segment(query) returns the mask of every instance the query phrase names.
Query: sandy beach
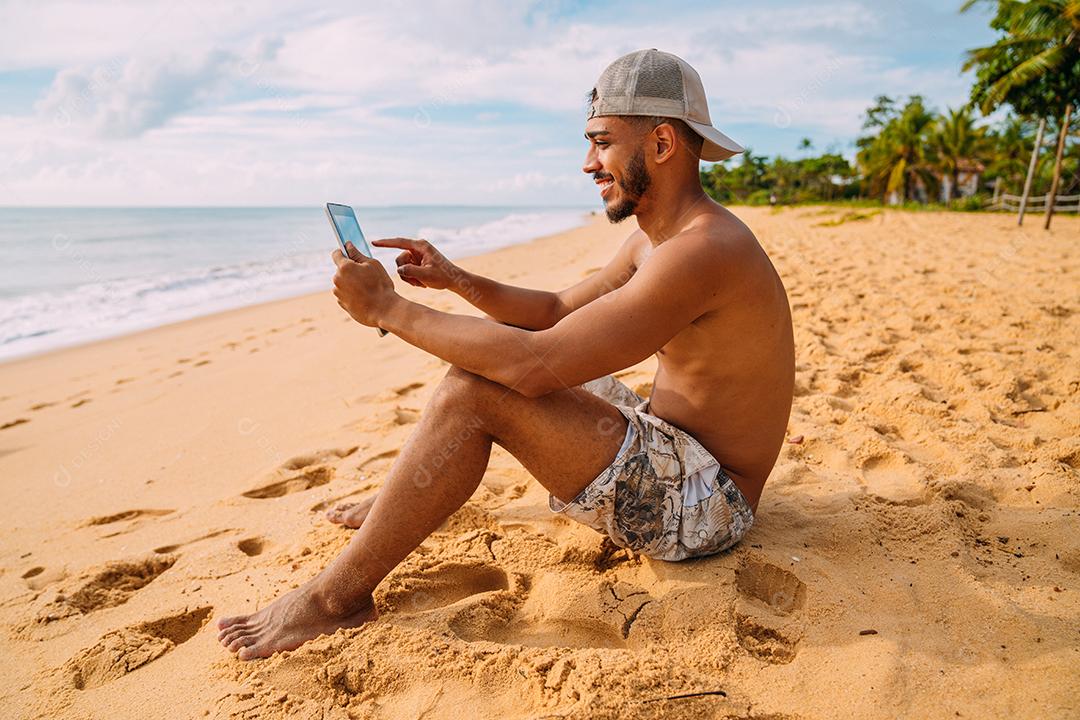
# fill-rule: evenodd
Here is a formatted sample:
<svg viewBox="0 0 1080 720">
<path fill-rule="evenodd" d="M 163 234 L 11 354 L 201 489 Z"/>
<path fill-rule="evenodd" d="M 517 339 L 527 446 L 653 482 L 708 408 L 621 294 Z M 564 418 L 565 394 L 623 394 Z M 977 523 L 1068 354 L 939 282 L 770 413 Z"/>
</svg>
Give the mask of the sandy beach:
<svg viewBox="0 0 1080 720">
<path fill-rule="evenodd" d="M 443 718 L 636 717 L 833 718 L 1080 717 L 1080 218 L 1059 216 L 1048 233 L 1036 219 L 1017 229 L 1013 215 L 808 208 L 735 208 L 769 253 L 788 287 L 796 336 L 796 395 L 786 443 L 762 497 L 754 527 L 737 549 L 719 556 L 672 565 L 634 556 L 546 509 L 546 493 L 510 455 L 496 446 L 480 491 L 386 579 L 376 595 L 381 618 L 262 661 L 241 663 L 217 644 L 213 621 L 225 614 L 253 610 L 312 576 L 344 547 L 351 533 L 322 518 L 328 504 L 375 493 L 448 365 L 410 345 L 354 323 L 327 292 L 223 313 L 0 365 L 0 621 L 7 631 L 0 653 L 0 693 L 7 718 Z M 597 219 L 583 228 L 460 261 L 469 270 L 526 287 L 560 289 L 604 265 L 631 228 Z M 454 295 L 398 284 L 400 293 L 443 310 L 478 313 Z M 651 359 L 617 376 L 646 395 L 656 363 Z"/>
</svg>

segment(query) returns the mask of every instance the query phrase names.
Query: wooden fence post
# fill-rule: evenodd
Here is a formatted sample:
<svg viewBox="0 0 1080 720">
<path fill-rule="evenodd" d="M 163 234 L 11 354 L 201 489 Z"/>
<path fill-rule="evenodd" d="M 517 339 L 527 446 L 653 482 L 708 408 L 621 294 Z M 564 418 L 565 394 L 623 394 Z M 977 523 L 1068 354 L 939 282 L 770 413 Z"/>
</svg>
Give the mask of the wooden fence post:
<svg viewBox="0 0 1080 720">
<path fill-rule="evenodd" d="M 1018 225 L 1022 225 L 1032 184 L 1038 156 L 1041 146 L 1043 134 L 1045 127 L 1045 117 L 1040 120 L 1032 153 L 1028 171 L 1019 205 L 1018 218 Z"/>
<path fill-rule="evenodd" d="M 1060 174 L 1063 153 L 1068 132 L 1072 109 L 1072 104 L 1067 102 L 1062 126 L 1059 135 L 1053 177 L 1051 187 L 1047 199 L 1046 214 L 1045 218 L 1044 229 L 1049 230 L 1053 214 L 1057 191 L 1060 181 Z"/>
</svg>

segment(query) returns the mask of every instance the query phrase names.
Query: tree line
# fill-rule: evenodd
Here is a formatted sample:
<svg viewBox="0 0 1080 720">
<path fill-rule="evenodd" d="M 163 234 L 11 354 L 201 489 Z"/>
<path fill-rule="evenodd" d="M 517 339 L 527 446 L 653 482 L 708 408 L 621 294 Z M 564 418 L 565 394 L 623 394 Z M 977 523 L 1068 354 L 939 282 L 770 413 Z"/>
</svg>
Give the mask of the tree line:
<svg viewBox="0 0 1080 720">
<path fill-rule="evenodd" d="M 811 141 L 804 138 L 797 149 L 801 157 L 769 159 L 747 150 L 738 160 L 715 164 L 701 171 L 702 183 L 708 193 L 721 202 L 760 204 L 860 200 L 896 204 L 942 204 L 959 209 L 980 210 L 1000 192 L 1022 196 L 1019 214 L 1020 223 L 1029 195 L 1047 193 L 1046 228 L 1054 212 L 1054 197 L 1080 193 L 1080 157 L 1069 151 L 1068 141 L 1080 124 L 1073 113 L 1080 99 L 1080 0 L 968 0 L 961 8 L 962 13 L 983 1 L 997 6 L 991 25 L 1000 34 L 994 45 L 968 50 L 963 69 L 975 71 L 969 103 L 940 113 L 917 94 L 903 99 L 880 95 L 864 114 L 861 136 L 856 138 L 854 164 L 834 149 L 816 155 Z M 990 125 L 982 119 L 1004 107 L 1006 118 Z"/>
</svg>

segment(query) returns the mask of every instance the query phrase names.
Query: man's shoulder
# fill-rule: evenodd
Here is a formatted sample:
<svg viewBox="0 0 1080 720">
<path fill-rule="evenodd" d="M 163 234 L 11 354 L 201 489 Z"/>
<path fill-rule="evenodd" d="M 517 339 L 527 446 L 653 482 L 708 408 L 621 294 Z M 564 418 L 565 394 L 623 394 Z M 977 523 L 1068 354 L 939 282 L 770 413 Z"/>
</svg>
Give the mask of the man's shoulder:
<svg viewBox="0 0 1080 720">
<path fill-rule="evenodd" d="M 717 204 L 716 210 L 702 215 L 695 224 L 694 231 L 706 237 L 720 250 L 731 251 L 757 245 L 757 240 L 750 228 L 731 212 Z"/>
<path fill-rule="evenodd" d="M 729 212 L 720 208 L 721 212 L 717 213 L 710 212 L 697 218 L 672 239 L 670 251 L 681 255 L 683 262 L 690 263 L 700 267 L 718 269 L 739 261 L 748 251 L 752 251 L 758 247 L 757 241 L 751 230 L 740 220 Z"/>
<path fill-rule="evenodd" d="M 646 233 L 640 228 L 636 228 L 625 238 L 623 245 L 633 251 L 638 252 L 645 248 L 649 243 L 649 239 Z"/>
</svg>

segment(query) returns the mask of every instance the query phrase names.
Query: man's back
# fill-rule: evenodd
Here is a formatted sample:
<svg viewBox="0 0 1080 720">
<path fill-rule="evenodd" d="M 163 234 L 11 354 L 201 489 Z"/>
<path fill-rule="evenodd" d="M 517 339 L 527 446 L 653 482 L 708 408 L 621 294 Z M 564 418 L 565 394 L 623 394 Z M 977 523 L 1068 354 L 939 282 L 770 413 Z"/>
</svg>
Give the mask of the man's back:
<svg viewBox="0 0 1080 720">
<path fill-rule="evenodd" d="M 790 311 L 784 287 L 774 267 L 750 230 L 730 212 L 710 202 L 708 210 L 692 218 L 668 243 L 690 233 L 707 236 L 722 258 L 723 271 L 715 279 L 717 294 L 707 311 L 680 331 L 657 352 L 658 366 L 650 401 L 650 411 L 696 438 L 723 466 L 755 509 L 765 482 L 782 446 L 792 402 L 794 379 L 794 347 Z M 633 254 L 638 269 L 645 267 L 656 246 L 641 232 Z"/>
</svg>

